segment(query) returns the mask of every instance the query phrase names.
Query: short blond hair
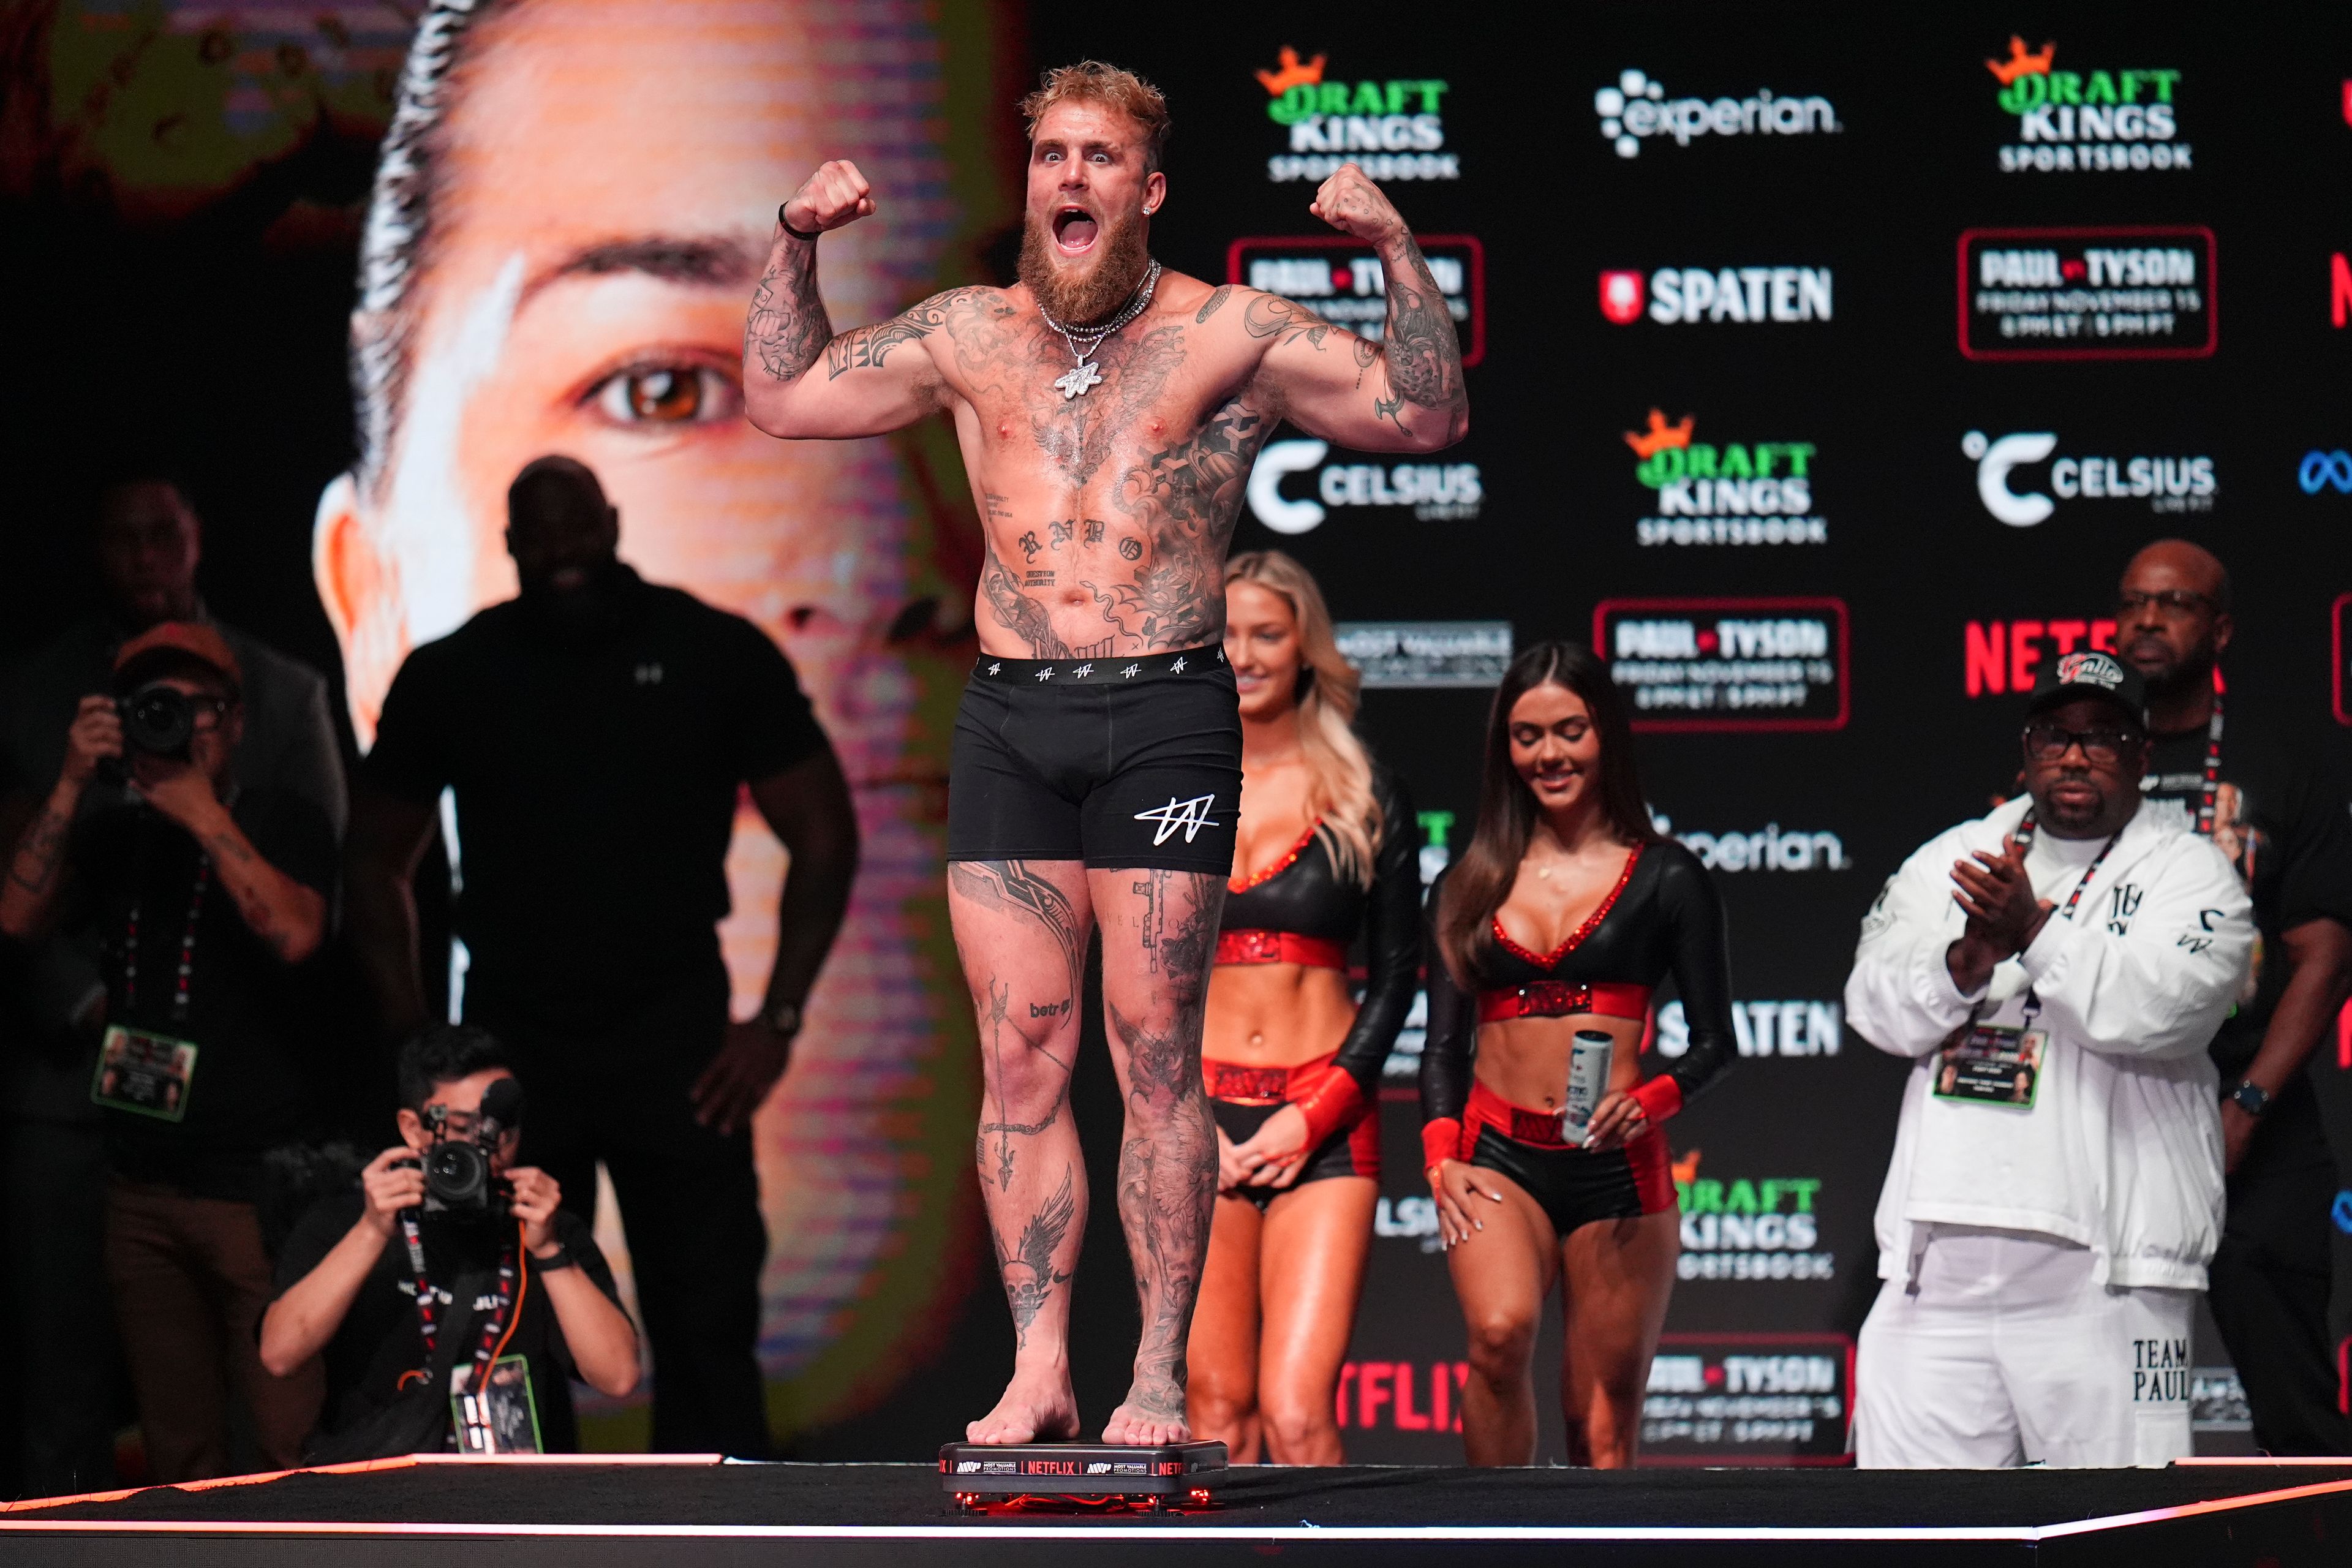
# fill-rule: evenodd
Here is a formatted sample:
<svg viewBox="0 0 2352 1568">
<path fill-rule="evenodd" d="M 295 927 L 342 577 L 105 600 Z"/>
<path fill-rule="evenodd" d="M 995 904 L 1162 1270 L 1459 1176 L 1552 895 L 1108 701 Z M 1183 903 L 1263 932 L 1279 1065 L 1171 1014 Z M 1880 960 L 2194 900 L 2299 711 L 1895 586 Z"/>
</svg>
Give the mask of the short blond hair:
<svg viewBox="0 0 2352 1568">
<path fill-rule="evenodd" d="M 1050 108 L 1066 101 L 1094 103 L 1112 109 L 1133 121 L 1144 132 L 1143 153 L 1147 173 L 1159 171 L 1171 120 L 1161 90 L 1133 72 L 1099 60 L 1089 59 L 1042 72 L 1039 88 L 1024 98 L 1018 106 L 1026 121 L 1028 137 L 1034 142 L 1037 123 Z"/>
</svg>

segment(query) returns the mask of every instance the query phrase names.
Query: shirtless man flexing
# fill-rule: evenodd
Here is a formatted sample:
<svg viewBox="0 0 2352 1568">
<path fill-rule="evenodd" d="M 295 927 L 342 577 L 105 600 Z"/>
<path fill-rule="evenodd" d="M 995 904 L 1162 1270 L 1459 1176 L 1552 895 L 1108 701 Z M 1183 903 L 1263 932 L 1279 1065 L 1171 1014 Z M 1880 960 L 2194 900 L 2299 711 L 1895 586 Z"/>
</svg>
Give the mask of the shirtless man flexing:
<svg viewBox="0 0 2352 1568">
<path fill-rule="evenodd" d="M 1066 1109 L 1087 947 L 1099 924 L 1107 1033 L 1127 1111 L 1116 1194 L 1137 1278 L 1142 1328 L 1130 1393 L 1104 1427 L 1104 1440 L 1145 1445 L 1186 1439 L 1184 1346 L 1209 1236 L 1217 1157 L 1200 1062 L 1203 1000 L 1239 807 L 1241 739 L 1234 677 L 1222 658 L 1223 559 L 1256 451 L 1281 421 L 1355 450 L 1433 451 L 1461 437 L 1468 417 L 1460 352 L 1446 305 L 1412 237 L 1383 194 L 1352 163 L 1323 184 L 1309 211 L 1376 248 L 1386 270 L 1387 342 L 1369 342 L 1280 298 L 1163 271 L 1148 256 L 1149 221 L 1168 195 L 1159 160 L 1169 116 L 1159 90 L 1124 70 L 1091 61 L 1049 72 L 1022 107 L 1029 124 L 1025 233 L 1016 287 L 952 289 L 879 324 L 835 334 L 818 294 L 816 237 L 876 211 L 868 184 L 848 162 L 824 163 L 786 204 L 748 322 L 743 381 L 750 418 L 771 435 L 798 438 L 866 437 L 950 412 L 984 521 L 986 549 L 976 608 L 982 651 L 955 722 L 948 855 L 952 929 L 978 1015 L 985 1082 L 977 1163 L 1018 1343 L 1013 1377 L 995 1410 L 968 1427 L 972 1441 L 1016 1442 L 1075 1437 L 1079 1419 L 1067 1367 L 1068 1294 L 1088 1204 L 1079 1143 Z"/>
</svg>

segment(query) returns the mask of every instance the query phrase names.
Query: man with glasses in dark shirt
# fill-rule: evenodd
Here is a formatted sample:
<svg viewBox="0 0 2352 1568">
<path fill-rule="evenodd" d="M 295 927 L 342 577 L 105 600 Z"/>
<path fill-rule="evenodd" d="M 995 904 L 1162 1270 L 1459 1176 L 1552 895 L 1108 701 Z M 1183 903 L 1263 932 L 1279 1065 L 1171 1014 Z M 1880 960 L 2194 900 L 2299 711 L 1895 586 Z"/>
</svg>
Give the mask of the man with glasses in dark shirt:
<svg viewBox="0 0 2352 1568">
<path fill-rule="evenodd" d="M 2260 930 L 2251 975 L 2210 1048 L 2220 1072 L 2229 1200 L 2223 1238 L 2210 1268 L 2210 1305 L 2248 1394 L 2257 1445 L 2276 1455 L 2352 1453 L 2343 1358 L 2352 1337 L 2352 1239 L 2329 1219 L 2342 1169 L 2352 1167 L 2352 1087 L 2334 1062 L 2312 1059 L 2352 988 L 2352 839 L 2342 798 L 2315 764 L 2284 748 L 2242 711 L 2242 693 L 2226 690 L 2217 663 L 2233 636 L 2229 575 L 2218 558 L 2185 540 L 2151 543 L 2133 558 L 2121 579 L 2116 647 L 2147 685 L 2153 756 L 2143 786 L 2149 805 L 2220 847 L 2245 881 Z"/>
</svg>

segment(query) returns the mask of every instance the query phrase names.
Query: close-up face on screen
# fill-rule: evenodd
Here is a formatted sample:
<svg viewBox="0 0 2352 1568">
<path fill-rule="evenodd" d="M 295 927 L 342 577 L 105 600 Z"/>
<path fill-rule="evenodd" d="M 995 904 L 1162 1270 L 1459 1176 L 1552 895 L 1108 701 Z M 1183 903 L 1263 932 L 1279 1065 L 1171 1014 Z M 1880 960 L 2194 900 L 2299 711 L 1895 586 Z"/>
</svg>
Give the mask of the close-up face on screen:
<svg viewBox="0 0 2352 1568">
<path fill-rule="evenodd" d="M 844 323 L 883 317 L 929 285 L 955 217 L 936 114 L 940 41 L 919 8 L 657 0 L 510 0 L 433 15 L 452 24 L 424 81 L 413 57 L 402 110 L 433 119 L 401 152 L 423 174 L 403 184 L 380 167 L 355 324 L 362 459 L 321 495 L 315 543 L 319 589 L 342 643 L 353 726 L 365 742 L 401 658 L 516 590 L 503 537 L 507 486 L 525 462 L 555 452 L 588 464 L 620 512 L 620 554 L 646 577 L 750 618 L 791 657 L 852 783 L 864 836 L 864 873 L 785 1084 L 754 1131 L 772 1236 L 762 1356 L 773 1373 L 798 1370 L 883 1250 L 902 1145 L 878 1133 L 885 1112 L 904 1112 L 954 1147 L 955 1096 L 906 1099 L 907 1081 L 960 1030 L 960 996 L 936 917 L 939 799 L 965 595 L 940 574 L 939 528 L 914 443 L 777 442 L 743 419 L 739 375 L 745 307 L 765 260 L 777 201 L 827 156 L 855 156 L 888 196 L 890 217 L 828 242 L 824 289 Z M 736 913 L 721 928 L 739 1016 L 756 1006 L 773 952 L 782 848 L 744 803 L 728 867 Z M 864 35 L 856 68 L 843 69 L 825 34 L 855 8 Z"/>
</svg>

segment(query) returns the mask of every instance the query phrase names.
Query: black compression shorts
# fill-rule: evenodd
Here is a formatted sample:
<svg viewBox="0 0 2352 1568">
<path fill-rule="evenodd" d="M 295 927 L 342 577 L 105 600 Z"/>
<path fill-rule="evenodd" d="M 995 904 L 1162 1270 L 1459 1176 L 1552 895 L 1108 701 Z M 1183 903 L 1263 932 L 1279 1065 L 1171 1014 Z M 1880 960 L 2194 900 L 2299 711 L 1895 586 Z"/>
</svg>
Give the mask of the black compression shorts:
<svg viewBox="0 0 2352 1568">
<path fill-rule="evenodd" d="M 951 860 L 1082 860 L 1088 868 L 1152 868 L 1231 876 L 1240 786 L 1241 734 L 1235 682 L 1220 647 L 1204 647 L 1131 658 L 1048 661 L 981 657 L 962 699 L 955 723 L 950 781 L 948 858 Z"/>
</svg>

